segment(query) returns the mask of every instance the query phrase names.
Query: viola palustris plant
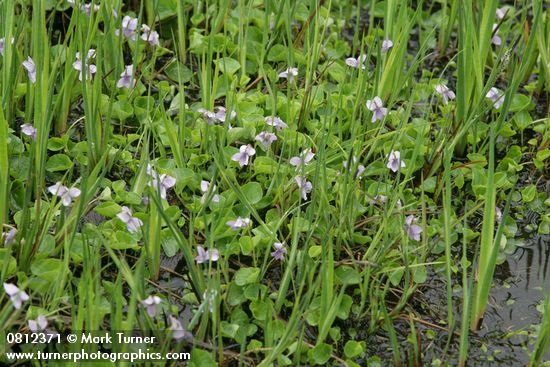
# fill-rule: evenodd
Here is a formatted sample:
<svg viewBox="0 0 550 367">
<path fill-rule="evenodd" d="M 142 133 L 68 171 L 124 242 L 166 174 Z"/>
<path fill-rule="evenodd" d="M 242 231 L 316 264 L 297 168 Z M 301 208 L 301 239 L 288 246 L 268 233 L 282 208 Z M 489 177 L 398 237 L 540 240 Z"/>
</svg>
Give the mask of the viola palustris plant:
<svg viewBox="0 0 550 367">
<path fill-rule="evenodd" d="M 3 335 L 20 335 L 5 340 L 0 359 L 3 364 L 39 364 L 33 356 L 14 357 L 14 351 L 117 352 L 141 349 L 141 344 L 69 343 L 64 338 L 73 332 L 123 332 L 133 337 L 155 337 L 147 350 L 162 354 L 188 352 L 185 361 L 162 358 L 161 365 L 219 366 L 467 366 L 540 366 L 550 358 L 550 314 L 548 256 L 550 241 L 550 121 L 548 112 L 550 85 L 550 3 L 546 1 L 437 1 L 135 0 L 0 0 L 0 272 L 3 285 L 0 312 Z M 22 335 L 48 335 L 50 342 L 33 344 Z M 153 359 L 145 356 L 138 364 L 153 365 Z"/>
</svg>

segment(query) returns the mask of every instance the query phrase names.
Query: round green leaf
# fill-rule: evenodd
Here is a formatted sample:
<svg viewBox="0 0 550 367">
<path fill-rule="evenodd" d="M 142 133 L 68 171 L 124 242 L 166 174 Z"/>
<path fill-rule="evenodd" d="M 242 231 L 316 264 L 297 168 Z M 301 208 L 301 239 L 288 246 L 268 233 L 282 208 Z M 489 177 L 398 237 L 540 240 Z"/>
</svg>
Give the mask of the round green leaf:
<svg viewBox="0 0 550 367">
<path fill-rule="evenodd" d="M 308 352 L 309 357 L 312 362 L 318 365 L 326 365 L 331 356 L 332 350 L 332 346 L 331 346 L 327 344 L 323 343 L 316 346 Z"/>
<path fill-rule="evenodd" d="M 344 348 L 344 352 L 345 356 L 349 358 L 353 358 L 358 356 L 364 352 L 364 350 L 363 346 L 359 342 L 352 340 L 350 340 L 345 344 Z"/>
<path fill-rule="evenodd" d="M 241 189 L 244 195 L 251 204 L 255 204 L 259 202 L 262 198 L 263 196 L 263 192 L 262 188 L 260 184 L 256 182 L 250 182 L 241 187 Z"/>
<path fill-rule="evenodd" d="M 335 274 L 337 278 L 341 283 L 346 285 L 359 284 L 361 281 L 361 277 L 357 270 L 348 266 L 340 266 L 335 270 Z"/>
<path fill-rule="evenodd" d="M 122 210 L 121 206 L 113 202 L 106 202 L 98 205 L 94 208 L 94 211 L 106 217 L 112 218 L 113 217 L 117 214 L 121 212 Z"/>
<path fill-rule="evenodd" d="M 224 58 L 221 58 L 216 61 L 217 65 L 222 72 L 222 73 L 231 75 L 236 73 L 240 68 L 240 66 L 239 62 L 231 58 L 227 57 L 222 57 Z"/>
<path fill-rule="evenodd" d="M 58 154 L 51 156 L 48 160 L 46 164 L 46 169 L 48 172 L 52 172 L 65 171 L 72 167 L 72 162 L 71 160 L 67 155 L 63 154 Z"/>
<path fill-rule="evenodd" d="M 249 284 L 255 283 L 257 280 L 260 273 L 260 269 L 255 267 L 250 267 L 252 268 L 242 268 L 237 271 L 234 278 L 237 285 L 242 286 Z"/>
</svg>

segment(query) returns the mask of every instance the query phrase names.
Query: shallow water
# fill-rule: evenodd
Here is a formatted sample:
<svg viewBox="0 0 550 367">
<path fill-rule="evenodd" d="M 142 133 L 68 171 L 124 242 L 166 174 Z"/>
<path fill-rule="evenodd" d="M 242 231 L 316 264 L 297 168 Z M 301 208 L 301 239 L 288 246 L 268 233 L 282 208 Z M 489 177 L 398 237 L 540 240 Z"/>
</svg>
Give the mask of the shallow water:
<svg viewBox="0 0 550 367">
<path fill-rule="evenodd" d="M 507 367 L 525 366 L 530 358 L 528 353 L 532 348 L 534 325 L 540 323 L 541 314 L 535 309 L 550 291 L 550 235 L 531 234 L 524 239 L 525 247 L 519 247 L 496 270 L 493 289 L 491 290 L 489 304 L 480 330 L 469 334 L 468 366 Z M 430 270 L 428 281 L 420 289 L 411 301 L 411 305 L 423 321 L 438 325 L 440 320 L 446 320 L 447 303 L 445 277 Z M 420 345 L 423 353 L 422 360 L 423 365 L 431 365 L 433 360 L 447 361 L 452 367 L 458 363 L 459 340 L 458 333 L 452 340 L 445 354 L 445 349 L 448 338 L 448 332 L 416 323 L 417 330 L 421 336 Z M 382 334 L 367 336 L 362 334 L 359 339 L 367 341 L 368 356 L 378 355 L 382 360 L 383 365 L 393 365 L 390 343 L 386 335 Z M 409 344 L 406 339 L 410 331 L 408 323 L 402 320 L 395 320 L 394 324 L 397 332 L 403 358 L 406 362 L 406 351 Z M 462 291 L 455 291 L 453 297 L 457 322 L 459 323 L 462 310 Z M 434 330 L 435 334 L 432 340 L 426 337 L 428 329 Z M 461 285 L 458 277 L 454 279 L 455 286 Z M 550 352 L 547 352 L 545 360 L 550 360 Z M 461 330 L 458 324 L 456 331 Z"/>
</svg>

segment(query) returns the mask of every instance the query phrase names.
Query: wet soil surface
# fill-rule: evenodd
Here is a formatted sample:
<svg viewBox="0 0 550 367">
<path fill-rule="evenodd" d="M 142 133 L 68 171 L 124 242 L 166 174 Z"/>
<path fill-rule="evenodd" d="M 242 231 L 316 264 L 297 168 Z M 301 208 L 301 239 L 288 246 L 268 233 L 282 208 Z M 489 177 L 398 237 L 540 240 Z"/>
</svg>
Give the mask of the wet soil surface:
<svg viewBox="0 0 550 367">
<path fill-rule="evenodd" d="M 522 233 L 519 237 L 523 237 L 524 246 L 517 248 L 514 253 L 508 256 L 505 262 L 497 267 L 488 307 L 480 330 L 469 334 L 468 366 L 507 367 L 525 366 L 528 362 L 533 340 L 536 335 L 534 326 L 540 323 L 541 315 L 536 308 L 550 292 L 550 235 L 543 235 Z M 421 361 L 415 364 L 411 344 L 407 339 L 410 335 L 410 324 L 408 320 L 397 319 L 394 323 L 401 350 L 402 365 L 417 366 L 432 365 L 433 361 L 440 360 L 453 366 L 458 364 L 459 350 L 459 325 L 455 334 L 448 345 L 448 334 L 445 328 L 447 315 L 446 283 L 444 275 L 429 270 L 428 281 L 420 287 L 410 304 L 420 322 L 416 321 L 415 325 L 421 351 Z M 365 340 L 367 345 L 367 358 L 361 362 L 367 364 L 366 359 L 372 356 L 380 357 L 383 366 L 395 365 L 388 336 L 384 331 L 374 335 L 358 335 L 357 340 Z M 453 296 L 455 318 L 459 324 L 462 311 L 462 295 L 460 273 L 454 280 L 455 291 Z M 367 330 L 368 324 L 363 328 L 356 325 L 357 330 Z M 550 360 L 550 350 L 546 356 L 545 360 Z M 428 330 L 432 330 L 432 336 L 428 338 Z M 522 223 L 518 220 L 518 227 L 522 229 Z"/>
</svg>

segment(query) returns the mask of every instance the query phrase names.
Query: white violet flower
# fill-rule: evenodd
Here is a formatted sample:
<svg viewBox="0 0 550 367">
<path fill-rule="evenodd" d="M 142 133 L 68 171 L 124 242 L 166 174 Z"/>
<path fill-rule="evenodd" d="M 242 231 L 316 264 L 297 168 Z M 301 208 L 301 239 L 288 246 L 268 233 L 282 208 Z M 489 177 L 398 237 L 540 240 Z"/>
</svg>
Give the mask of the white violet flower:
<svg viewBox="0 0 550 367">
<path fill-rule="evenodd" d="M 288 127 L 288 126 L 281 118 L 277 117 L 267 116 L 265 119 L 266 124 L 270 126 L 274 126 L 277 131 L 281 131 L 283 129 Z"/>
<path fill-rule="evenodd" d="M 201 180 L 200 188 L 203 194 L 202 198 L 201 199 L 201 204 L 205 204 L 204 203 L 206 199 L 206 196 L 209 190 L 210 186 L 210 182 L 209 182 L 205 180 Z M 212 202 L 217 203 L 218 203 L 220 198 L 218 194 L 214 194 L 212 198 Z M 216 187 L 215 184 L 212 188 L 212 192 L 216 190 Z"/>
<path fill-rule="evenodd" d="M 34 140 L 36 140 L 37 132 L 37 130 L 33 125 L 29 124 L 24 124 L 22 125 L 21 126 L 21 132 L 25 135 L 30 137 Z"/>
<path fill-rule="evenodd" d="M 170 322 L 170 329 L 173 333 L 172 334 L 172 338 L 177 341 L 181 340 L 182 339 L 187 339 L 192 338 L 192 334 L 184 328 L 181 322 L 176 318 L 171 315 L 169 316 Z"/>
<path fill-rule="evenodd" d="M 409 238 L 416 241 L 420 241 L 420 235 L 422 231 L 422 227 L 416 224 L 417 220 L 413 215 L 410 215 L 406 217 L 405 224 L 405 229 Z"/>
<path fill-rule="evenodd" d="M 493 103 L 495 109 L 499 109 L 502 105 L 504 101 L 504 96 L 497 88 L 493 87 L 486 93 L 486 98 L 490 99 Z"/>
<path fill-rule="evenodd" d="M 288 79 L 289 83 L 290 81 L 291 83 L 298 74 L 298 68 L 289 68 L 284 71 L 280 73 L 279 72 L 279 77 L 284 79 Z"/>
<path fill-rule="evenodd" d="M 132 213 L 131 209 L 126 206 L 122 206 L 121 210 L 122 211 L 117 214 L 117 216 L 122 222 L 126 224 L 127 228 L 127 230 L 131 233 L 137 232 L 143 224 L 143 223 L 140 219 L 133 216 Z"/>
<path fill-rule="evenodd" d="M 441 84 L 437 84 L 435 87 L 436 92 L 442 96 L 445 105 L 447 105 L 449 100 L 454 100 L 456 97 L 455 93 L 449 89 L 446 85 Z"/>
<path fill-rule="evenodd" d="M 243 218 L 239 216 L 236 220 L 231 220 L 226 223 L 233 230 L 238 230 L 244 228 L 245 228 L 251 225 L 251 220 L 248 218 Z"/>
<path fill-rule="evenodd" d="M 142 305 L 146 308 L 147 312 L 150 317 L 155 317 L 157 305 L 159 305 L 162 301 L 163 300 L 159 297 L 150 295 L 147 299 L 141 301 Z"/>
<path fill-rule="evenodd" d="M 120 88 L 127 88 L 129 89 L 134 87 L 136 83 L 134 79 L 133 72 L 133 65 L 127 65 L 126 64 L 124 72 L 120 74 L 121 77 L 117 83 L 117 87 Z"/>
<path fill-rule="evenodd" d="M 27 293 L 19 289 L 16 285 L 9 283 L 3 283 L 4 289 L 7 295 L 9 296 L 11 301 L 13 305 L 16 309 L 20 309 L 22 305 L 22 303 L 30 299 Z"/>
<path fill-rule="evenodd" d="M 381 52 L 384 53 L 388 52 L 393 46 L 393 42 L 391 39 L 387 39 L 382 42 Z"/>
<path fill-rule="evenodd" d="M 295 170 L 299 170 L 302 166 L 306 166 L 311 162 L 315 155 L 310 148 L 301 152 L 300 156 L 295 156 L 290 159 L 289 163 L 297 169 Z"/>
<path fill-rule="evenodd" d="M 242 167 L 249 164 L 249 158 L 253 156 L 255 154 L 255 150 L 252 146 L 248 144 L 249 145 L 243 145 L 240 147 L 239 152 L 233 155 L 231 159 L 239 163 L 240 167 Z"/>
<path fill-rule="evenodd" d="M 493 35 L 491 41 L 493 45 L 499 46 L 502 44 L 502 40 L 500 36 L 498 36 L 498 26 L 497 24 L 493 24 Z"/>
<path fill-rule="evenodd" d="M 33 83 L 37 82 L 36 81 L 36 66 L 32 58 L 29 56 L 27 60 L 22 63 L 25 68 L 27 71 L 29 80 Z"/>
<path fill-rule="evenodd" d="M 364 69 L 366 68 L 365 64 L 364 64 L 367 58 L 367 55 L 361 55 L 360 57 L 356 58 L 351 57 L 347 58 L 346 57 L 345 63 L 349 66 L 353 68 L 360 68 Z"/>
<path fill-rule="evenodd" d="M 497 8 L 496 11 L 496 15 L 497 19 L 502 20 L 506 15 L 508 11 L 509 10 L 503 7 L 501 8 Z"/>
<path fill-rule="evenodd" d="M 63 205 L 67 207 L 72 203 L 72 201 L 80 196 L 81 192 L 78 188 L 73 187 L 69 189 L 69 188 L 61 184 L 61 182 L 57 182 L 57 183 L 49 187 L 48 186 L 48 191 L 53 195 L 60 197 Z"/>
<path fill-rule="evenodd" d="M 214 262 L 218 260 L 219 258 L 219 252 L 217 249 L 205 250 L 202 246 L 198 246 L 197 249 L 198 254 L 195 258 L 197 264 L 201 264 L 210 261 Z"/>
<path fill-rule="evenodd" d="M 405 162 L 402 161 L 400 157 L 400 152 L 398 151 L 393 151 L 393 149 L 387 157 L 388 161 L 387 166 L 391 171 L 396 172 L 401 168 L 402 168 L 406 167 Z"/>
<path fill-rule="evenodd" d="M 45 331 L 48 325 L 48 321 L 44 315 L 39 315 L 36 320 L 28 320 L 28 325 L 30 330 L 35 333 Z"/>
<path fill-rule="evenodd" d="M 277 136 L 273 133 L 272 133 L 265 131 L 260 132 L 255 138 L 255 140 L 259 142 L 266 148 L 268 148 L 273 142 L 277 140 Z"/>
<path fill-rule="evenodd" d="M 0 53 L 3 57 L 5 50 L 5 38 L 0 38 Z M 11 44 L 15 43 L 14 42 L 14 37 L 11 37 Z"/>
<path fill-rule="evenodd" d="M 151 28 L 145 24 L 142 24 L 141 29 L 142 30 L 141 39 L 148 42 L 150 45 L 154 46 L 158 46 L 160 45 L 158 32 L 154 31 L 151 31 Z"/>
<path fill-rule="evenodd" d="M 135 33 L 137 28 L 138 20 L 137 18 L 133 18 L 129 16 L 125 16 L 122 20 L 122 32 L 118 30 L 115 32 L 117 36 L 121 33 L 125 37 L 129 39 L 134 40 L 136 35 Z"/>
<path fill-rule="evenodd" d="M 277 242 L 275 244 L 274 242 L 275 251 L 271 252 L 271 256 L 272 256 L 276 259 L 282 261 L 284 261 L 287 250 L 284 244 L 285 243 L 281 243 Z"/>
<path fill-rule="evenodd" d="M 312 183 L 308 181 L 306 177 L 296 176 L 295 181 L 298 186 L 300 190 L 301 196 L 303 200 L 307 200 L 307 194 L 311 192 L 312 190 Z"/>
<path fill-rule="evenodd" d="M 366 105 L 367 109 L 368 109 L 373 112 L 373 114 L 371 120 L 372 123 L 376 122 L 376 120 L 378 120 L 382 121 L 383 119 L 387 114 L 387 108 L 383 108 L 383 103 L 380 97 L 376 96 L 371 100 L 367 100 Z"/>
<path fill-rule="evenodd" d="M 15 240 L 15 238 L 17 233 L 17 229 L 15 228 L 11 228 L 8 232 L 4 232 L 1 237 L 4 241 L 4 246 L 8 246 L 12 244 Z"/>
<path fill-rule="evenodd" d="M 73 64 L 73 68 L 79 72 L 79 80 L 82 81 L 83 79 L 83 72 L 86 71 L 85 76 L 86 74 L 86 79 L 91 79 L 96 72 L 98 68 L 93 64 L 88 63 L 90 60 L 95 57 L 96 53 L 95 49 L 90 49 L 88 52 L 84 61 L 82 60 L 79 52 L 76 53 L 76 60 Z"/>
</svg>

